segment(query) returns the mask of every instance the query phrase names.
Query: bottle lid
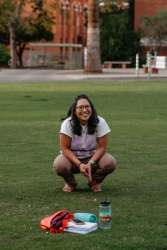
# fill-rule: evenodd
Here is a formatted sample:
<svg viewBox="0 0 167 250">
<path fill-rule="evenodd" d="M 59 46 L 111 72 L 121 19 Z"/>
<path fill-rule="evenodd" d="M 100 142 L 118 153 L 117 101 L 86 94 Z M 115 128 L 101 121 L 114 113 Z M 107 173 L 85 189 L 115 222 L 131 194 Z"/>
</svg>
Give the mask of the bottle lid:
<svg viewBox="0 0 167 250">
<path fill-rule="evenodd" d="M 101 205 L 104 206 L 109 206 L 110 205 L 110 201 L 106 200 L 108 199 L 106 197 L 102 202 L 101 200 Z"/>
</svg>

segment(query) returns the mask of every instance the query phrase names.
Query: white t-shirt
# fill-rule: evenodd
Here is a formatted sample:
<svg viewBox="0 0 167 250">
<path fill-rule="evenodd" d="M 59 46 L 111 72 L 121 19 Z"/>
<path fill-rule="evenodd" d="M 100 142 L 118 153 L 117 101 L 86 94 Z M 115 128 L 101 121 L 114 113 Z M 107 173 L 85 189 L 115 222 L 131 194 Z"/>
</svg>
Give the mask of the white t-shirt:
<svg viewBox="0 0 167 250">
<path fill-rule="evenodd" d="M 99 138 L 103 136 L 111 131 L 105 120 L 102 117 L 98 116 L 99 120 L 99 122 L 97 125 L 96 129 L 97 131 L 92 135 L 91 135 L 87 133 L 87 125 L 85 126 L 81 125 L 82 127 L 82 134 L 79 136 L 75 134 L 73 134 L 72 129 L 70 122 L 70 119 L 72 118 L 66 118 L 68 119 L 64 120 L 61 126 L 60 133 L 64 134 L 72 138 L 71 145 L 70 149 L 78 159 L 82 159 L 90 157 L 94 154 L 98 147 L 97 140 L 97 138 Z"/>
</svg>

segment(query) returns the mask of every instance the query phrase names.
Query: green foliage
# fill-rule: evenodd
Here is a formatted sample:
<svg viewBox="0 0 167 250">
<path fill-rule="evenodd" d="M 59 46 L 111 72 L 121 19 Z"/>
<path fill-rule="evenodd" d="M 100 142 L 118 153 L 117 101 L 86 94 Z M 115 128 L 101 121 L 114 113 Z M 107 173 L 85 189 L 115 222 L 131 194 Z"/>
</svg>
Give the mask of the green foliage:
<svg viewBox="0 0 167 250">
<path fill-rule="evenodd" d="M 10 44 L 9 43 L 10 39 L 9 29 L 6 27 L 2 27 L 0 24 L 0 43 L 6 45 Z"/>
<path fill-rule="evenodd" d="M 135 57 L 137 53 L 140 55 L 143 49 L 141 46 L 140 41 L 141 36 L 140 35 L 140 31 L 135 32 L 133 29 L 133 20 L 131 16 L 129 15 L 128 10 L 123 11 L 118 9 L 113 9 L 113 12 L 107 11 L 103 13 L 100 14 L 100 26 L 101 30 L 100 35 L 101 50 L 101 54 L 102 62 L 109 60 L 116 61 L 120 61 L 125 60 L 130 61 L 132 62 L 131 66 L 135 66 Z"/>
<path fill-rule="evenodd" d="M 87 27 L 88 23 L 88 8 L 86 7 L 85 6 L 83 10 L 84 22 L 84 26 Z"/>
<path fill-rule="evenodd" d="M 167 150 L 166 110 L 167 104 L 167 86 L 166 81 L 152 81 L 126 82 L 105 82 L 85 82 L 81 87 L 81 82 L 27 83 L 17 83 L 0 84 L 0 137 L 1 141 L 0 166 L 0 218 L 1 224 L 0 249 L 5 250 L 79 250 L 165 250 L 167 246 L 166 192 L 167 188 L 166 174 Z M 87 180 L 81 175 L 76 175 L 78 186 L 73 193 L 64 193 L 62 189 L 64 185 L 64 180 L 55 175 L 52 169 L 53 160 L 59 153 L 59 140 L 60 118 L 64 117 L 75 96 L 80 92 L 88 94 L 100 115 L 106 119 L 112 131 L 109 135 L 109 142 L 107 151 L 116 158 L 118 165 L 114 173 L 108 176 L 101 185 L 103 193 L 91 193 L 86 184 Z M 90 212 L 98 216 L 98 204 L 106 197 L 110 200 L 112 207 L 112 230 L 98 230 L 87 235 L 82 235 L 70 233 L 52 234 L 41 230 L 39 226 L 40 220 L 62 209 L 67 209 L 71 212 Z"/>
<path fill-rule="evenodd" d="M 20 46 L 29 42 L 33 42 L 42 40 L 49 41 L 53 40 L 54 35 L 53 34 L 51 31 L 53 23 L 53 19 L 52 21 L 47 15 L 47 13 L 42 13 L 44 14 L 39 14 L 38 17 L 34 18 L 35 19 L 25 18 L 23 19 L 21 24 L 19 25 L 18 26 L 16 30 L 16 42 L 18 46 Z"/>
<path fill-rule="evenodd" d="M 0 44 L 0 65 L 4 65 L 7 66 L 8 62 L 10 59 L 10 54 L 9 53 L 4 46 Z"/>
<path fill-rule="evenodd" d="M 41 40 L 48 41 L 52 41 L 54 36 L 52 29 L 54 22 L 53 9 L 51 4 L 45 5 L 45 1 L 41 0 L 36 1 L 30 0 L 32 1 L 26 0 L 27 1 L 20 0 L 14 1 L 8 0 L 3 2 L 3 3 L 0 7 L 0 15 L 1 13 L 0 22 L 0 42 L 5 44 L 9 44 L 10 32 L 9 26 L 13 24 L 16 39 L 15 43 L 17 47 L 17 54 L 19 58 L 20 64 L 22 66 L 22 54 L 24 50 L 26 45 L 30 42 L 41 41 Z M 31 8 L 28 10 L 25 9 L 25 3 L 30 4 Z"/>
<path fill-rule="evenodd" d="M 11 0 L 5 0 L 1 2 L 0 7 L 0 43 L 3 44 L 4 44 L 8 45 L 10 40 L 9 31 L 9 27 L 8 25 L 11 20 L 11 15 L 10 8 L 12 12 L 13 10 L 11 6 Z"/>
</svg>

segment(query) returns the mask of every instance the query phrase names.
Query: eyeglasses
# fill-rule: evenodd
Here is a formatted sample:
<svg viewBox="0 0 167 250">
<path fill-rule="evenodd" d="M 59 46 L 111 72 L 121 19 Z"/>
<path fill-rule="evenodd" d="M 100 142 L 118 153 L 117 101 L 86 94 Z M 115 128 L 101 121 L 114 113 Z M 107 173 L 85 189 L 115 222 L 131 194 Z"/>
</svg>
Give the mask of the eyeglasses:
<svg viewBox="0 0 167 250">
<path fill-rule="evenodd" d="M 91 109 L 91 105 L 86 105 L 84 106 L 77 106 L 76 108 L 80 111 L 81 111 L 85 108 L 87 110 Z"/>
</svg>

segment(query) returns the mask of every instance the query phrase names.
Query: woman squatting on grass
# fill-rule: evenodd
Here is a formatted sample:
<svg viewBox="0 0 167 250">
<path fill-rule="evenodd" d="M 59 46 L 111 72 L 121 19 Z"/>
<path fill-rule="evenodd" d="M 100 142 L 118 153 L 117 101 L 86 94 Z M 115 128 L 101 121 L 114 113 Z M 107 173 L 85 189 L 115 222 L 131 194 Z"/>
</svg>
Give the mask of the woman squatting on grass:
<svg viewBox="0 0 167 250">
<path fill-rule="evenodd" d="M 93 192 L 98 192 L 102 191 L 102 190 L 99 184 L 106 178 L 106 176 L 114 171 L 116 167 L 116 161 L 114 157 L 106 152 L 108 141 L 108 133 L 111 131 L 105 120 L 102 117 L 98 116 L 96 111 L 91 101 L 85 94 L 81 94 L 76 97 L 68 112 L 66 117 L 61 119 L 63 122 L 61 126 L 60 133 L 60 155 L 58 155 L 54 161 L 53 168 L 56 174 L 62 177 L 66 183 L 62 191 L 68 192 L 72 192 L 76 188 L 77 184 L 74 175 L 80 173 L 89 179 L 87 184 Z"/>
</svg>

